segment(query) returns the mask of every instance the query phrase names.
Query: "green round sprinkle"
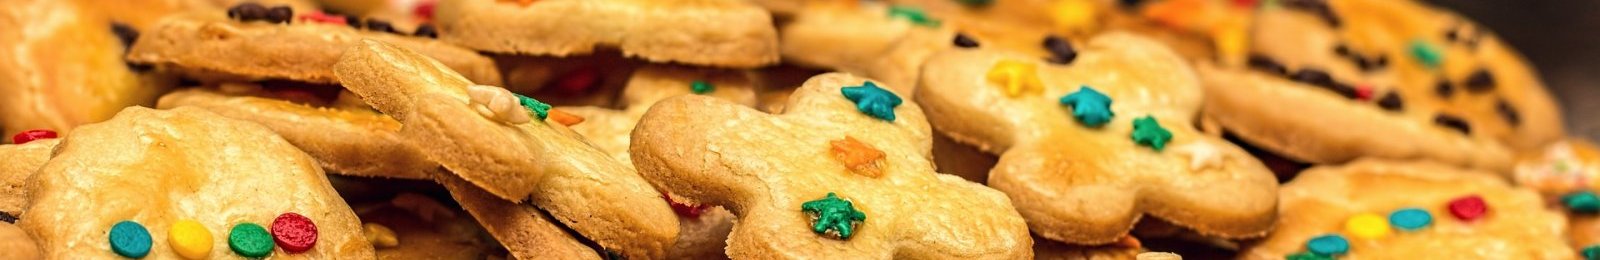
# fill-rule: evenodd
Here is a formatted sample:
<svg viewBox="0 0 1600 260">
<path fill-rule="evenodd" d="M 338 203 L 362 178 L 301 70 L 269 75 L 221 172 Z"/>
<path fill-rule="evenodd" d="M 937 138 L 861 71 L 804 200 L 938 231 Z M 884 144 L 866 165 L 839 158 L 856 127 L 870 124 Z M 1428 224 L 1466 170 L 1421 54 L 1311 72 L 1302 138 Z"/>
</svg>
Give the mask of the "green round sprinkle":
<svg viewBox="0 0 1600 260">
<path fill-rule="evenodd" d="M 901 18 L 905 19 L 917 25 L 932 27 L 937 27 L 940 25 L 940 21 L 934 19 L 917 7 L 902 5 L 895 5 L 890 7 L 889 12 L 889 17 Z"/>
<path fill-rule="evenodd" d="M 1587 214 L 1600 213 L 1600 196 L 1597 196 L 1594 192 L 1585 190 L 1571 193 L 1561 197 L 1561 202 L 1571 211 L 1577 213 L 1583 213 Z"/>
<path fill-rule="evenodd" d="M 1173 137 L 1170 131 L 1163 128 L 1153 116 L 1147 116 L 1133 120 L 1134 128 L 1131 138 L 1138 144 L 1147 146 L 1157 151 L 1161 151 L 1164 147 L 1166 143 L 1170 141 Z"/>
<path fill-rule="evenodd" d="M 1421 62 L 1422 64 L 1431 69 L 1439 68 L 1443 62 L 1443 55 L 1437 48 L 1430 44 L 1421 40 L 1413 40 L 1410 46 L 1411 54 Z"/>
<path fill-rule="evenodd" d="M 840 199 L 835 193 L 830 192 L 824 198 L 806 202 L 801 205 L 803 212 L 816 216 L 813 225 L 813 233 L 829 235 L 836 234 L 839 239 L 849 239 L 853 233 L 854 225 L 860 222 L 864 222 L 866 217 L 864 213 L 855 209 L 850 201 Z M 831 231 L 836 233 L 828 233 Z"/>
<path fill-rule="evenodd" d="M 512 93 L 518 98 L 521 105 L 536 115 L 538 119 L 542 120 L 546 119 L 551 108 L 550 105 L 529 97 L 519 94 Z"/>
<path fill-rule="evenodd" d="M 710 83 L 703 80 L 696 80 L 691 83 L 691 91 L 696 94 L 704 94 L 714 91 L 714 86 Z"/>
<path fill-rule="evenodd" d="M 1581 255 L 1587 260 L 1600 260 L 1600 245 L 1591 245 L 1586 247 L 1581 250 Z"/>
<path fill-rule="evenodd" d="M 131 258 L 143 258 L 149 254 L 152 244 L 152 239 L 147 229 L 142 225 L 132 221 L 125 220 L 114 224 L 108 235 L 110 244 L 113 252 L 124 257 Z"/>
<path fill-rule="evenodd" d="M 229 247 L 237 254 L 247 257 L 264 257 L 270 254 L 273 250 L 274 246 L 274 242 L 271 236 L 266 229 L 259 225 L 252 223 L 243 223 L 234 226 L 231 230 L 228 239 Z"/>
</svg>

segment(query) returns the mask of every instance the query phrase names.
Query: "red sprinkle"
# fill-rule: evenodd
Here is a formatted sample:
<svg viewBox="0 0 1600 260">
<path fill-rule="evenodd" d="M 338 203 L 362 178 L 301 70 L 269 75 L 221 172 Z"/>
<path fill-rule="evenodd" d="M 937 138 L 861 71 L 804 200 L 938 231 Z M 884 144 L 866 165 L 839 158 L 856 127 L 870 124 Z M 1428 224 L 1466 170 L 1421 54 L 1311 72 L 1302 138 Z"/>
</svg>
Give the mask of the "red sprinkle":
<svg viewBox="0 0 1600 260">
<path fill-rule="evenodd" d="M 1373 95 L 1374 91 L 1372 87 L 1368 85 L 1358 85 L 1356 88 L 1356 96 L 1358 100 L 1364 101 L 1368 101 L 1372 100 Z"/>
<path fill-rule="evenodd" d="M 313 11 L 303 14 L 299 17 L 301 21 L 305 21 L 330 24 L 345 25 L 346 23 L 346 17 L 338 15 L 332 15 L 316 11 Z"/>
<path fill-rule="evenodd" d="M 1485 201 L 1479 195 L 1470 195 L 1458 198 L 1449 202 L 1448 207 L 1452 215 L 1464 221 L 1472 221 L 1480 218 L 1487 214 L 1488 208 Z"/>
<path fill-rule="evenodd" d="M 709 205 L 701 205 L 695 206 L 673 200 L 671 197 L 664 193 L 663 193 L 662 197 L 667 200 L 672 208 L 678 215 L 690 218 L 691 219 L 696 218 L 703 214 L 705 210 L 709 208 Z"/>
<path fill-rule="evenodd" d="M 58 135 L 55 131 L 40 129 L 33 130 L 29 130 L 21 132 L 13 136 L 12 140 L 14 144 L 24 144 L 33 141 L 43 139 L 53 139 L 58 137 Z"/>
<path fill-rule="evenodd" d="M 314 223 L 309 219 L 299 214 L 291 212 L 282 214 L 275 219 L 271 225 L 270 230 L 276 244 L 289 253 L 298 253 L 306 251 L 312 248 L 316 243 L 318 236 L 318 232 Z"/>
<path fill-rule="evenodd" d="M 415 5 L 412 11 L 412 15 L 420 19 L 425 23 L 430 21 L 433 19 L 435 11 L 434 11 L 436 3 L 435 1 L 424 1 Z"/>
<path fill-rule="evenodd" d="M 599 80 L 599 71 L 593 67 L 582 67 L 565 75 L 565 76 L 558 80 L 556 87 L 563 93 L 574 94 L 581 94 L 594 87 Z"/>
</svg>

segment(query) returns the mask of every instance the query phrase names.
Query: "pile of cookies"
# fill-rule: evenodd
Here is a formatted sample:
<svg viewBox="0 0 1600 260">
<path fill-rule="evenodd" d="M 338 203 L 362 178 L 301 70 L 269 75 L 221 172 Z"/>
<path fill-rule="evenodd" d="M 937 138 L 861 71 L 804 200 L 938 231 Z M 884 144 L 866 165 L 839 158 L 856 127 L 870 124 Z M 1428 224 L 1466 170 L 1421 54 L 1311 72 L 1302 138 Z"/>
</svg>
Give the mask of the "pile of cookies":
<svg viewBox="0 0 1600 260">
<path fill-rule="evenodd" d="M 0 147 L 0 259 L 179 259 L 306 258 L 343 259 L 1138 259 L 1600 259 L 1600 147 L 1564 135 L 1559 111 L 1532 68 L 1509 46 L 1463 17 L 1411 0 L 13 0 L 0 3 L 0 88 L 0 129 L 11 138 Z"/>
</svg>

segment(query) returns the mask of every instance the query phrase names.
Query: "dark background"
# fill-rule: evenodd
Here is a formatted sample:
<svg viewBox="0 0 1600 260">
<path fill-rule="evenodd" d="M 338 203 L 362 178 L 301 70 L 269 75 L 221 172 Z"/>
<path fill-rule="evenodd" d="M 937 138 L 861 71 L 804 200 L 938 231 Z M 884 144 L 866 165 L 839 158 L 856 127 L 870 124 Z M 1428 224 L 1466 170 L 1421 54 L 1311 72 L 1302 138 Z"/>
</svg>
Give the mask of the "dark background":
<svg viewBox="0 0 1600 260">
<path fill-rule="evenodd" d="M 1596 111 L 1600 109 L 1600 0 L 1427 0 L 1435 4 L 1459 13 L 1490 29 L 1502 39 L 1518 49 L 1536 68 L 1565 113 L 1565 122 L 1569 135 L 1585 137 L 1591 140 L 1600 140 L 1600 116 Z"/>
</svg>

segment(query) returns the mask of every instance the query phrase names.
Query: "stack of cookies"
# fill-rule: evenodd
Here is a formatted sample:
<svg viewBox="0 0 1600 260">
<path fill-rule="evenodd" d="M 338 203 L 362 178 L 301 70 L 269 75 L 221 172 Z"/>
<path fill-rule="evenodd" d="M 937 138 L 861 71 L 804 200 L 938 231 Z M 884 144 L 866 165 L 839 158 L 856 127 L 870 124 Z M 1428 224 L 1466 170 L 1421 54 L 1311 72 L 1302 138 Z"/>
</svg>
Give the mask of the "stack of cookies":
<svg viewBox="0 0 1600 260">
<path fill-rule="evenodd" d="M 870 0 L 47 0 L 0 2 L 0 76 L 0 127 L 10 139 L 0 149 L 0 259 L 227 259 L 260 258 L 385 259 L 1196 259 L 1600 259 L 1600 147 L 1563 133 L 1560 113 L 1535 72 L 1505 43 L 1463 17 L 1411 0 Z"/>
</svg>

